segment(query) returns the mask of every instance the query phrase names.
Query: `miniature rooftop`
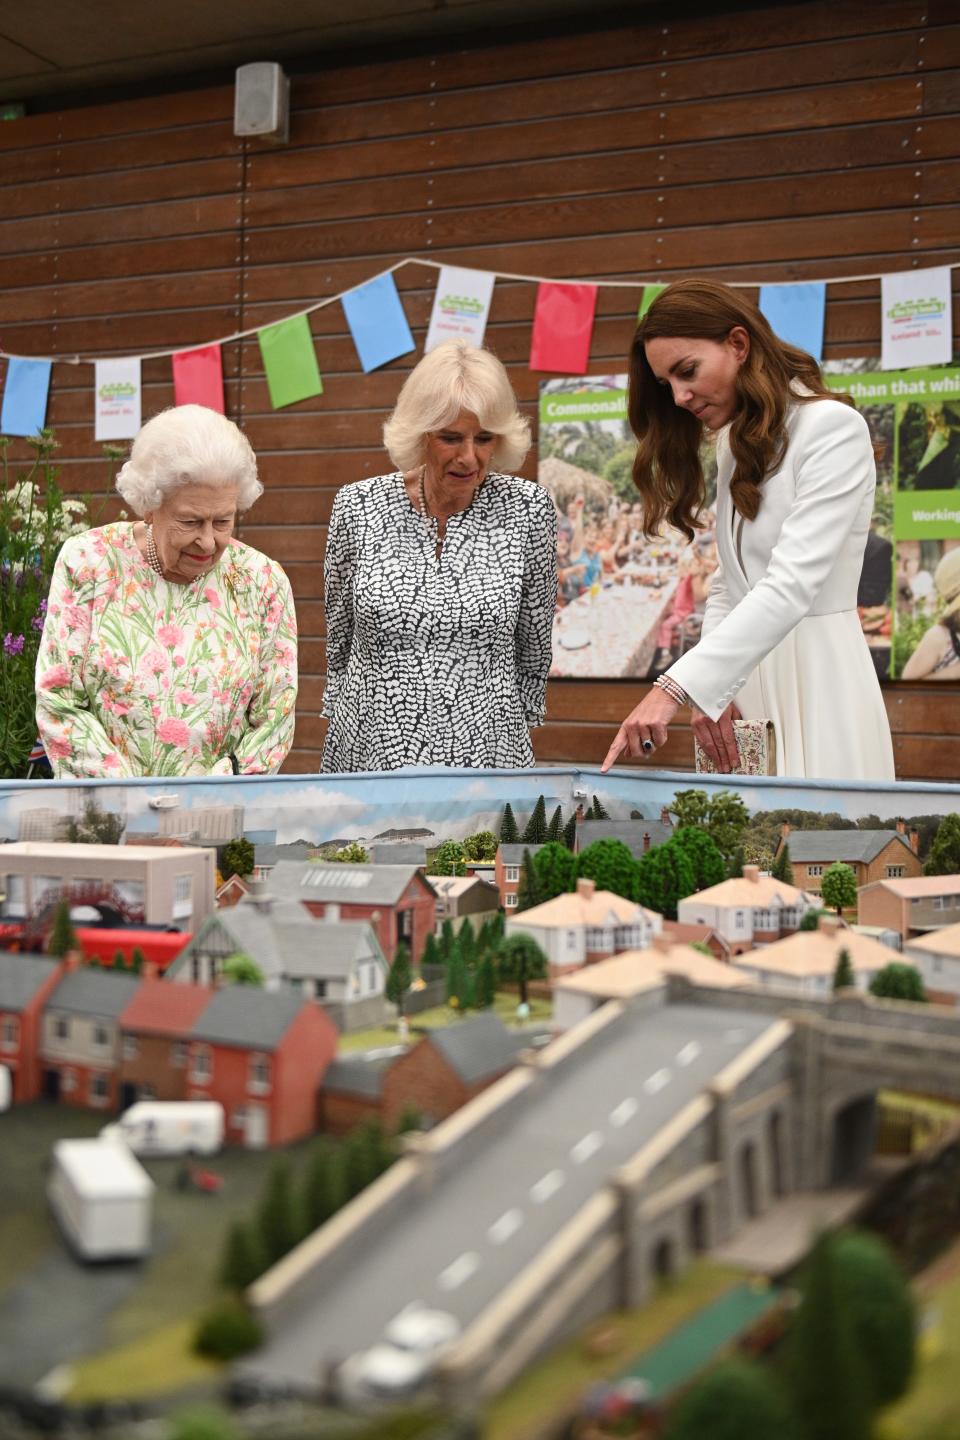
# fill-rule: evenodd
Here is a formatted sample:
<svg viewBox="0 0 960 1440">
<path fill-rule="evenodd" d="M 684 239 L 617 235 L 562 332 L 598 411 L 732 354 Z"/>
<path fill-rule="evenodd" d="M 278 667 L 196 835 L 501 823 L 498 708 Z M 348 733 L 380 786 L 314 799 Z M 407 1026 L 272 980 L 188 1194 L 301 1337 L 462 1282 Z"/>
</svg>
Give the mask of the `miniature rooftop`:
<svg viewBox="0 0 960 1440">
<path fill-rule="evenodd" d="M 506 843 L 501 843 L 498 848 L 498 855 L 503 865 L 522 865 L 524 853 L 528 852 L 532 858 L 543 848 L 542 844 Z"/>
<path fill-rule="evenodd" d="M 946 894 L 960 894 L 960 874 L 924 876 L 898 879 L 880 879 L 860 888 L 861 894 L 880 885 L 903 899 L 918 899 Z"/>
<path fill-rule="evenodd" d="M 695 984 L 728 989 L 750 984 L 748 977 L 723 962 L 683 944 L 671 944 L 658 937 L 649 949 L 626 951 L 611 958 L 589 966 L 554 981 L 554 990 L 569 990 L 605 999 L 626 999 L 658 987 L 668 975 L 680 975 Z"/>
<path fill-rule="evenodd" d="M 188 1033 L 191 1040 L 268 1051 L 276 1049 L 303 1006 L 310 1003 L 297 993 L 288 989 L 266 991 L 250 986 L 229 985 L 217 990 L 200 1017 Z"/>
<path fill-rule="evenodd" d="M 511 1067 L 517 1062 L 518 1053 L 525 1043 L 522 1033 L 510 1032 L 496 1015 L 486 1012 L 462 1020 L 450 1026 L 431 1029 L 426 1038 L 446 1061 L 465 1084 L 475 1083 Z"/>
<path fill-rule="evenodd" d="M 529 909 L 508 917 L 513 922 L 537 927 L 560 928 L 583 925 L 596 927 L 608 924 L 612 920 L 624 924 L 634 921 L 640 912 L 650 919 L 661 918 L 655 913 L 610 891 L 596 890 L 591 880 L 579 879 L 576 891 L 564 893 Z"/>
<path fill-rule="evenodd" d="M 594 842 L 603 839 L 616 839 L 627 845 L 635 859 L 639 859 L 650 848 L 656 847 L 670 839 L 675 831 L 669 820 L 637 819 L 617 821 L 607 819 L 595 820 L 586 819 L 577 825 L 577 846 L 581 851 Z"/>
<path fill-rule="evenodd" d="M 922 951 L 945 956 L 960 958 L 960 922 L 934 931 L 921 938 L 911 939 L 906 943 L 909 950 L 917 949 Z"/>
<path fill-rule="evenodd" d="M 744 865 L 742 876 L 729 879 L 700 891 L 687 898 L 691 901 L 702 901 L 713 905 L 755 907 L 768 907 L 774 904 L 789 906 L 795 906 L 807 897 L 803 890 L 767 875 L 762 874 L 757 866 Z"/>
<path fill-rule="evenodd" d="M 128 847 L 112 845 L 77 843 L 58 841 L 13 841 L 3 846 L 2 853 L 4 857 L 33 857 L 51 860 L 70 860 L 82 857 L 85 861 L 115 864 L 119 861 L 141 861 L 151 858 L 150 852 L 155 851 L 157 856 L 169 861 L 180 861 L 186 855 L 208 855 L 210 850 L 197 846 L 180 846 L 173 857 L 165 845 L 140 844 L 131 847 L 133 854 L 126 853 Z"/>
<path fill-rule="evenodd" d="M 380 1096 L 386 1071 L 400 1055 L 407 1053 L 407 1048 L 404 1044 L 357 1055 L 348 1055 L 334 1059 L 326 1070 L 320 1086 L 324 1092 L 353 1095 L 375 1100 Z"/>
<path fill-rule="evenodd" d="M 798 932 L 767 946 L 747 952 L 735 958 L 732 963 L 745 969 L 776 973 L 796 977 L 833 975 L 841 949 L 847 949 L 854 971 L 875 972 L 897 958 L 897 954 L 886 945 L 838 924 L 835 916 L 819 916 L 817 930 Z"/>
<path fill-rule="evenodd" d="M 475 886 L 479 886 L 492 894 L 497 894 L 496 887 L 484 878 L 476 875 L 462 876 L 441 876 L 427 874 L 426 878 L 438 894 L 452 898 L 458 898 Z"/>
<path fill-rule="evenodd" d="M 21 1013 L 30 1003 L 37 991 L 57 968 L 60 963 L 57 959 L 28 953 L 4 953 L 0 959 L 0 1012 Z"/>
<path fill-rule="evenodd" d="M 885 829 L 877 830 L 844 829 L 840 830 L 791 830 L 782 837 L 782 842 L 789 850 L 790 860 L 799 863 L 818 862 L 870 863 L 890 842 L 900 842 L 909 854 L 914 854 L 907 835 L 896 830 Z"/>
<path fill-rule="evenodd" d="M 223 954 L 242 953 L 254 960 L 268 980 L 294 973 L 299 977 L 344 978 L 350 974 L 357 960 L 376 959 L 386 964 L 373 929 L 367 921 L 328 921 L 314 917 L 302 904 L 292 900 L 273 901 L 272 896 L 261 891 L 255 896 L 245 896 L 236 906 L 218 909 L 207 917 L 167 971 L 171 978 L 184 972 L 195 953 L 209 953 L 219 931 L 226 943 L 218 948 Z"/>
<path fill-rule="evenodd" d="M 179 1039 L 192 1029 L 212 997 L 213 991 L 207 987 L 183 984 L 173 984 L 166 980 L 148 977 L 143 979 L 138 989 L 120 1015 L 121 1029 L 143 1035 L 168 1036 Z"/>
<path fill-rule="evenodd" d="M 64 975 L 51 996 L 48 1005 L 51 1010 L 91 1015 L 106 1018 L 119 1018 L 141 983 L 140 977 L 92 967 L 82 966 Z"/>
<path fill-rule="evenodd" d="M 397 903 L 414 877 L 423 878 L 415 865 L 356 864 L 280 861 L 270 873 L 270 889 L 278 898 L 313 902 L 374 904 L 391 905 Z"/>
</svg>

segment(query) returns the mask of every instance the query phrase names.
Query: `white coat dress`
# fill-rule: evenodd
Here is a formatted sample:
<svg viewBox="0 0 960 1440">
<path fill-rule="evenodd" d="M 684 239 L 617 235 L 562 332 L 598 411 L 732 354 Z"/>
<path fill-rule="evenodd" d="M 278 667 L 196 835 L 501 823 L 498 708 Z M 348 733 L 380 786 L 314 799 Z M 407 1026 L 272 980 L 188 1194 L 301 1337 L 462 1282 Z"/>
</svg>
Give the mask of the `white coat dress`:
<svg viewBox="0 0 960 1440">
<path fill-rule="evenodd" d="M 667 670 L 697 706 L 715 721 L 733 699 L 745 719 L 771 718 L 776 729 L 778 774 L 806 778 L 889 781 L 895 778 L 892 744 L 883 698 L 857 612 L 857 592 L 874 500 L 875 464 L 867 423 L 855 409 L 835 399 L 791 404 L 787 417 L 788 444 L 781 467 L 764 480 L 757 519 L 746 522 L 733 508 L 729 485 L 735 466 L 725 430 L 718 438 L 717 538 L 719 564 L 707 601 L 700 642 Z"/>
</svg>

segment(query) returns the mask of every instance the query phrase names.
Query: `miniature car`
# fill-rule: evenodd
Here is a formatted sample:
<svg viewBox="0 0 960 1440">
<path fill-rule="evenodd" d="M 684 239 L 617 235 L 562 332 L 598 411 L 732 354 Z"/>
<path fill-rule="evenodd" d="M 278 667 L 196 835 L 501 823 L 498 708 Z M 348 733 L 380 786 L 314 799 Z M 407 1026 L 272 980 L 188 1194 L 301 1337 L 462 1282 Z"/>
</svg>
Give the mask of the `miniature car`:
<svg viewBox="0 0 960 1440">
<path fill-rule="evenodd" d="M 458 1336 L 460 1328 L 455 1318 L 444 1311 L 414 1305 L 406 1308 L 387 1327 L 384 1341 L 350 1357 L 339 1368 L 337 1375 L 338 1397 L 347 1405 L 380 1400 L 391 1400 L 408 1396 L 420 1388 L 427 1379 L 435 1356 Z"/>
</svg>

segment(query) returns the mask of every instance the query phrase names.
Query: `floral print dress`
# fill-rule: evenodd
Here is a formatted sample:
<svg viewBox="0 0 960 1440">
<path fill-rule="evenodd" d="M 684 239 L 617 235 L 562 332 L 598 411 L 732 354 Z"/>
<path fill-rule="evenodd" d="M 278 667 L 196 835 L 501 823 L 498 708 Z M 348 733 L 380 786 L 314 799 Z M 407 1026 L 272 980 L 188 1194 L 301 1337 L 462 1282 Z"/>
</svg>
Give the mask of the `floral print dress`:
<svg viewBox="0 0 960 1440">
<path fill-rule="evenodd" d="M 37 727 L 57 777 L 177 776 L 232 773 L 231 751 L 242 774 L 272 773 L 278 769 L 292 744 L 297 690 L 296 622 L 289 582 L 279 565 L 250 547 L 233 540 L 216 565 L 188 585 L 165 581 L 151 568 L 137 546 L 131 522 L 119 522 L 72 537 L 63 545 L 53 575 L 36 671 Z"/>
</svg>

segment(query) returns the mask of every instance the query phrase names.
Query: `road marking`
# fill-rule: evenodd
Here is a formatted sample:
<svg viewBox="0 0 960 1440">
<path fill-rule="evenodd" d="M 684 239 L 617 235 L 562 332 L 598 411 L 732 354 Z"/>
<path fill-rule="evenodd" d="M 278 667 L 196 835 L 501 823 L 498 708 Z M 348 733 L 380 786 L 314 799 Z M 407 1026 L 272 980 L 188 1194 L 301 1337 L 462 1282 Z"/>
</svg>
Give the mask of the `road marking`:
<svg viewBox="0 0 960 1440">
<path fill-rule="evenodd" d="M 743 1029 L 737 1028 L 731 1028 L 724 1031 L 724 1042 L 733 1044 L 742 1042 L 745 1036 Z"/>
<path fill-rule="evenodd" d="M 523 1213 L 518 1209 L 514 1208 L 509 1210 L 499 1217 L 489 1228 L 487 1234 L 491 1243 L 496 1244 L 506 1243 L 523 1223 Z"/>
<path fill-rule="evenodd" d="M 569 1154 L 572 1161 L 577 1164 L 582 1164 L 592 1156 L 603 1145 L 603 1135 L 596 1130 L 585 1135 L 571 1147 Z"/>
<path fill-rule="evenodd" d="M 562 1171 L 553 1170 L 548 1172 L 532 1186 L 529 1193 L 532 1200 L 538 1204 L 544 1203 L 565 1184 L 565 1177 Z"/>
<path fill-rule="evenodd" d="M 669 1083 L 670 1079 L 670 1072 L 666 1069 L 660 1069 L 648 1078 L 644 1083 L 644 1087 L 645 1092 L 652 1095 L 657 1093 Z"/>
<path fill-rule="evenodd" d="M 692 1041 L 683 1047 L 676 1057 L 677 1063 L 683 1066 L 689 1065 L 694 1060 L 698 1057 L 701 1052 L 701 1048 L 698 1042 Z"/>
<path fill-rule="evenodd" d="M 620 1127 L 626 1124 L 636 1113 L 638 1109 L 638 1101 L 633 1097 L 627 1097 L 610 1112 L 609 1118 L 612 1125 Z"/>
<path fill-rule="evenodd" d="M 441 1289 L 448 1291 L 455 1290 L 473 1275 L 480 1265 L 480 1257 L 474 1252 L 465 1252 L 447 1267 L 438 1277 L 438 1283 Z"/>
</svg>

